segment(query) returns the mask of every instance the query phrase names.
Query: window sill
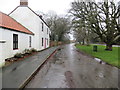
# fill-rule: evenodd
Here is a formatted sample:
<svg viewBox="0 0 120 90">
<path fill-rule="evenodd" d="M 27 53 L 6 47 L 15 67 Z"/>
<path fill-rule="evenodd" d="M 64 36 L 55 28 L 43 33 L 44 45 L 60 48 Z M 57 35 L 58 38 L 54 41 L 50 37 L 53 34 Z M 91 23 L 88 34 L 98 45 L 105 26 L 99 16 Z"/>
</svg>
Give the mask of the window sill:
<svg viewBox="0 0 120 90">
<path fill-rule="evenodd" d="M 18 50 L 18 48 L 16 49 L 12 49 L 14 50 Z"/>
</svg>

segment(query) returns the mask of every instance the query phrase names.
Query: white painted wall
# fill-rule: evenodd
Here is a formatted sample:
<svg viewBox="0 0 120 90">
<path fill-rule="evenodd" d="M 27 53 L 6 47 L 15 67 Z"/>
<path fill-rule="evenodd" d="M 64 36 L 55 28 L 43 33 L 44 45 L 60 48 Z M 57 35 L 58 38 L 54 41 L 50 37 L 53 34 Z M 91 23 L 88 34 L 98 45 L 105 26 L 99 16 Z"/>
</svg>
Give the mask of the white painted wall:
<svg viewBox="0 0 120 90">
<path fill-rule="evenodd" d="M 3 54 L 2 45 L 5 43 L 0 43 L 0 64 L 4 63 L 3 62 L 3 57 L 1 56 L 3 56 L 2 52 Z M 0 41 L 3 41 L 2 34 L 3 30 L 2 32 L 2 28 L 0 28 Z"/>
<path fill-rule="evenodd" d="M 0 48 L 1 48 L 0 51 L 1 53 L 2 51 L 2 56 L 0 52 L 0 56 L 1 60 L 0 58 L 1 61 L 5 61 L 5 59 L 12 57 L 17 53 L 22 53 L 25 49 L 29 49 L 34 48 L 32 46 L 33 46 L 33 42 L 34 43 L 32 39 L 32 45 L 31 47 L 29 47 L 29 36 L 31 36 L 33 40 L 33 35 L 31 35 L 19 32 L 11 31 L 6 29 L 0 28 L 0 35 L 1 33 L 2 31 L 2 35 L 1 34 L 0 36 L 2 36 L 2 41 L 3 40 L 7 41 L 5 42 L 7 43 L 2 43 L 2 45 L 0 44 L 1 45 Z M 18 49 L 17 50 L 13 50 L 13 34 L 18 34 Z"/>
<path fill-rule="evenodd" d="M 50 47 L 49 46 L 49 40 L 50 42 L 49 38 L 50 40 L 49 35 L 49 30 L 48 26 L 46 26 L 44 23 L 44 29 L 41 33 L 41 37 L 42 35 L 41 40 L 41 45 L 43 50 L 45 47 L 45 37 L 46 39 L 46 48 Z M 44 46 L 42 46 L 42 36 L 44 39 Z M 47 33 L 47 29 L 48 27 L 48 35 Z M 48 40 L 48 45 L 47 42 L 47 38 Z M 41 29 L 42 31 L 42 28 Z"/>
<path fill-rule="evenodd" d="M 42 33 L 42 23 L 45 23 L 38 17 L 40 16 L 38 16 L 31 11 L 28 7 L 18 7 L 15 11 L 10 14 L 10 16 L 20 23 L 31 31 L 35 34 L 34 37 L 34 43 L 33 47 L 39 51 L 40 50 L 45 49 L 44 46 L 42 48 L 42 36 L 44 39 L 47 38 L 49 39 L 49 34 L 47 34 L 47 31 L 46 33 L 48 27 L 46 26 L 48 25 L 44 24 L 44 30 Z M 46 48 L 50 46 L 48 45 L 47 45 Z"/>
</svg>

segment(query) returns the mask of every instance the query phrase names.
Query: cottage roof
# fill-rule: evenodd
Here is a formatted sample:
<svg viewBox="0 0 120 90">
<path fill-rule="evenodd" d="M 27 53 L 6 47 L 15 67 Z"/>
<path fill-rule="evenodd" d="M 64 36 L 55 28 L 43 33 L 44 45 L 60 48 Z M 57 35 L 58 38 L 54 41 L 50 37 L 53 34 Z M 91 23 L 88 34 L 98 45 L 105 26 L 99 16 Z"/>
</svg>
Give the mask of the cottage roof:
<svg viewBox="0 0 120 90">
<path fill-rule="evenodd" d="M 9 16 L 1 12 L 0 13 L 0 27 L 5 28 L 16 31 L 25 33 L 30 34 L 34 34 L 26 28 L 15 20 Z"/>
</svg>

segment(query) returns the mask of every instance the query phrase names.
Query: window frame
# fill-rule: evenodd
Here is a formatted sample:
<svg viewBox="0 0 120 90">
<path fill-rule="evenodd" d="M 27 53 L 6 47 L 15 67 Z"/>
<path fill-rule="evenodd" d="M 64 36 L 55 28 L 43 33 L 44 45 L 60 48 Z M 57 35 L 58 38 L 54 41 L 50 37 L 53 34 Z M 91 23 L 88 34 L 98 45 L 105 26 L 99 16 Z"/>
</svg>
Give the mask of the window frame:
<svg viewBox="0 0 120 90">
<path fill-rule="evenodd" d="M 47 33 L 48 35 L 48 31 L 49 31 L 47 27 Z"/>
<path fill-rule="evenodd" d="M 19 49 L 18 48 L 18 34 L 13 34 L 13 50 Z"/>
<path fill-rule="evenodd" d="M 32 38 L 33 37 L 29 36 L 29 47 L 32 47 Z"/>
<path fill-rule="evenodd" d="M 42 46 L 44 46 L 44 38 L 42 36 Z"/>
<path fill-rule="evenodd" d="M 48 44 L 48 37 L 47 39 L 47 46 Z"/>
</svg>

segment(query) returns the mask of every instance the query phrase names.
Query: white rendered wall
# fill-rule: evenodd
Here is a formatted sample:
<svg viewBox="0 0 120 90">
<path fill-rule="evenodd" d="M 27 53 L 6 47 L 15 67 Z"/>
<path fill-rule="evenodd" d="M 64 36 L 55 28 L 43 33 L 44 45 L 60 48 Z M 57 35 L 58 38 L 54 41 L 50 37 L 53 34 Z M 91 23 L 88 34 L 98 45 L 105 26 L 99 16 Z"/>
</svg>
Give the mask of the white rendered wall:
<svg viewBox="0 0 120 90">
<path fill-rule="evenodd" d="M 46 26 L 47 28 L 46 24 L 44 24 L 44 29 L 42 32 L 42 23 L 44 23 L 39 17 L 40 16 L 38 16 L 34 13 L 27 7 L 18 7 L 15 11 L 10 14 L 11 18 L 12 17 L 17 21 L 27 28 L 35 34 L 34 37 L 34 43 L 33 47 L 38 50 L 40 50 L 44 49 L 44 45 L 42 48 L 42 36 L 44 39 L 49 37 L 49 34 L 44 34 L 48 32 L 45 31 L 47 31 Z M 48 46 L 50 45 L 46 46 L 46 47 L 50 47 Z"/>
<path fill-rule="evenodd" d="M 34 41 L 34 46 L 33 47 L 38 50 L 39 49 L 38 45 L 40 43 L 36 41 L 40 40 L 38 39 L 39 31 L 38 33 L 39 25 L 38 27 L 39 19 L 35 14 L 34 16 L 34 13 L 27 7 L 21 7 L 17 8 L 12 14 L 9 15 L 12 17 L 17 21 L 27 28 L 35 34 Z"/>
<path fill-rule="evenodd" d="M 49 42 L 48 44 L 47 45 L 47 40 L 48 38 L 48 43 L 49 41 L 49 29 L 48 31 L 48 35 L 47 32 L 47 28 L 49 27 L 44 24 L 44 30 L 42 32 L 42 26 L 41 29 L 41 37 L 42 35 L 41 39 L 41 43 L 42 49 L 45 49 L 45 37 L 46 39 L 46 48 L 48 48 L 49 47 Z M 42 37 L 44 40 L 43 47 L 42 45 Z M 43 23 L 43 22 L 42 21 L 42 23 Z"/>
<path fill-rule="evenodd" d="M 12 57 L 17 53 L 22 53 L 25 49 L 29 49 L 34 48 L 32 47 L 33 46 L 33 42 L 32 41 L 32 46 L 30 47 L 29 46 L 29 37 L 31 36 L 33 40 L 33 35 L 26 34 L 19 32 L 12 31 L 5 29 L 0 30 L 3 31 L 2 34 L 2 39 L 6 41 L 6 43 L 3 43 L 2 46 L 2 60 L 5 61 L 5 59 Z M 18 49 L 14 50 L 13 49 L 13 34 L 18 34 Z"/>
<path fill-rule="evenodd" d="M 2 47 L 4 44 L 5 43 L 0 43 L 0 66 L 4 61 L 2 55 L 3 57 L 3 51 Z M 2 34 L 3 32 L 2 28 L 0 28 L 0 41 L 3 41 Z"/>
</svg>

